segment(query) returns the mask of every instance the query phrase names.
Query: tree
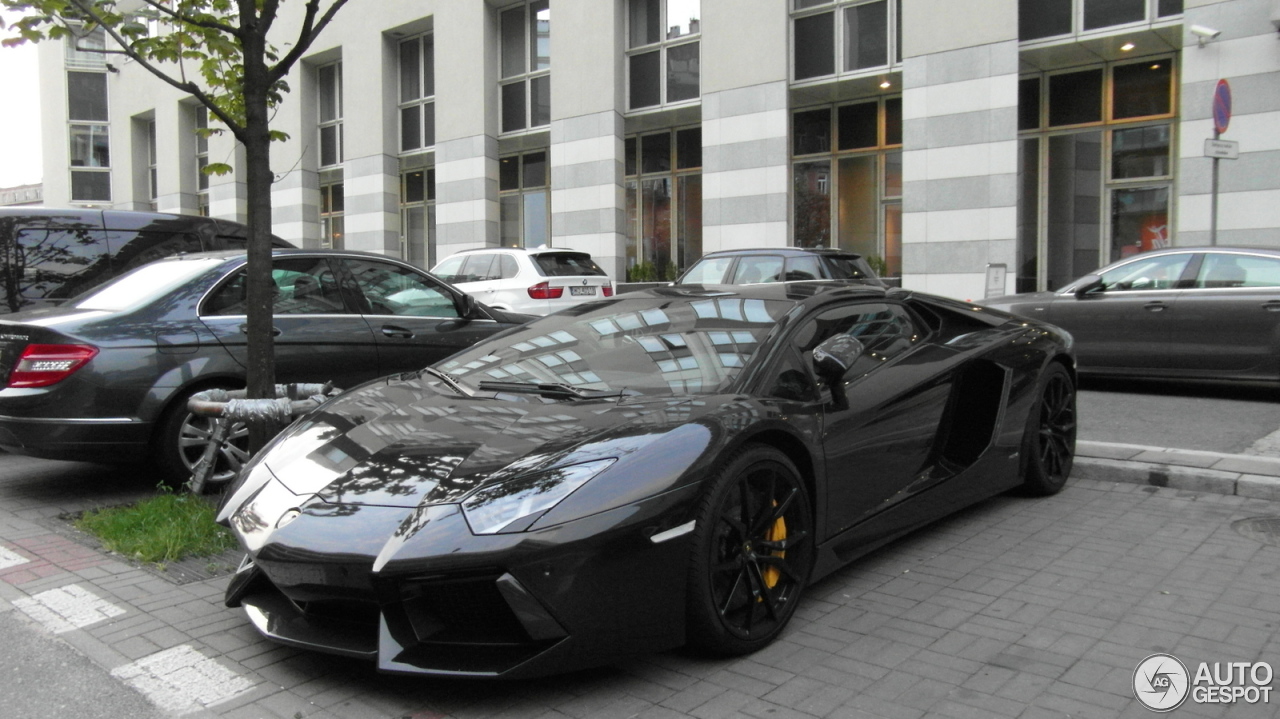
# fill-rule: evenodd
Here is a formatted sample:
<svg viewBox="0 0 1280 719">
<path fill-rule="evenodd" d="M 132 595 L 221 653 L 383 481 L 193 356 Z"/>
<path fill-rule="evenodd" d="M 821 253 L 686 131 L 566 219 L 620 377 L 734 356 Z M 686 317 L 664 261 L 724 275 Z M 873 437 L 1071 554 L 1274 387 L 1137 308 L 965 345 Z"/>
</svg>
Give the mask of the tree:
<svg viewBox="0 0 1280 719">
<path fill-rule="evenodd" d="M 96 52 L 127 56 L 156 77 L 201 102 L 245 148 L 248 203 L 247 335 L 248 339 L 247 389 L 249 398 L 273 398 L 275 385 L 272 337 L 271 229 L 272 225 L 270 143 L 287 137 L 269 127 L 272 110 L 289 90 L 284 78 L 348 0 L 306 0 L 299 25 L 279 47 L 289 48 L 283 56 L 270 38 L 285 0 L 0 0 L 0 6 L 25 14 L 9 27 L 14 34 L 2 41 L 5 46 L 45 40 L 75 40 L 100 27 L 114 42 Z M 251 438 L 252 449 L 259 449 L 269 436 L 267 428 L 258 428 Z M 229 165 L 211 164 L 213 172 L 230 172 Z"/>
</svg>

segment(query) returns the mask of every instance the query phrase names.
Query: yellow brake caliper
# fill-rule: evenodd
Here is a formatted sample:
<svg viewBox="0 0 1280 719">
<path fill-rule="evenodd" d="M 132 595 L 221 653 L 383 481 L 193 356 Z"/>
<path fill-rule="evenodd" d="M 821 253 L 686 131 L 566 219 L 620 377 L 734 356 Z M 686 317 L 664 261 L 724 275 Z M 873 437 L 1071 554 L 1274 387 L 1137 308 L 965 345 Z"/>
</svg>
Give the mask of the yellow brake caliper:
<svg viewBox="0 0 1280 719">
<path fill-rule="evenodd" d="M 787 534 L 785 520 L 783 517 L 779 517 L 768 530 L 766 534 L 766 540 L 772 542 L 780 542 L 786 539 Z M 763 573 L 763 578 L 767 587 L 771 589 L 777 584 L 780 578 L 781 574 L 780 570 L 772 566 L 767 566 Z M 773 555 L 780 558 L 786 556 L 784 551 L 778 550 Z M 777 502 L 773 501 L 773 506 L 777 507 Z"/>
</svg>

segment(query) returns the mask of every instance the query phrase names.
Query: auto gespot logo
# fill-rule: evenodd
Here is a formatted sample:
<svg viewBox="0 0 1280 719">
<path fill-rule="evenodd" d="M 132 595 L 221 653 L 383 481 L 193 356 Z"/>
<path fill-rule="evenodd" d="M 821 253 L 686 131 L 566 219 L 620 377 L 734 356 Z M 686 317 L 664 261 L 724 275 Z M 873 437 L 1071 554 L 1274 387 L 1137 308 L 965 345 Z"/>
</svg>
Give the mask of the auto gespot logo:
<svg viewBox="0 0 1280 719">
<path fill-rule="evenodd" d="M 1172 655 L 1160 653 L 1149 656 L 1139 663 L 1133 675 L 1133 690 L 1136 698 L 1150 711 L 1163 713 L 1176 709 L 1189 699 L 1197 704 L 1269 704 L 1274 674 L 1268 662 L 1200 662 L 1193 676 L 1181 661 Z"/>
</svg>

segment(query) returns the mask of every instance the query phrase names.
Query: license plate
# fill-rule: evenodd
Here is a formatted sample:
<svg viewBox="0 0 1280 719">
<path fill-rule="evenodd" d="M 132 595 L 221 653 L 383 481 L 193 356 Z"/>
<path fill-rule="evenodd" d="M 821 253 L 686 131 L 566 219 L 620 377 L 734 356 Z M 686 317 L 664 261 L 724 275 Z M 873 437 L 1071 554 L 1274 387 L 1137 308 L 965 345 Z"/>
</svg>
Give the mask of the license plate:
<svg viewBox="0 0 1280 719">
<path fill-rule="evenodd" d="M 596 288 L 593 286 L 572 286 L 570 289 L 570 294 L 574 296 L 594 296 L 596 293 Z"/>
</svg>

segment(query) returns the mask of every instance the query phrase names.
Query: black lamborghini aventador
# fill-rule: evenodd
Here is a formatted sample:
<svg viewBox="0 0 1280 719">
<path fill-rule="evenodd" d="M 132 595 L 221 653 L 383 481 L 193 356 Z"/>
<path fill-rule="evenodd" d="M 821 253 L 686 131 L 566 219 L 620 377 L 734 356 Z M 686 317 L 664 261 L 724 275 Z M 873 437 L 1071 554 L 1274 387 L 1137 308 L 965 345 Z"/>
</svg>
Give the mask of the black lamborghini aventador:
<svg viewBox="0 0 1280 719">
<path fill-rule="evenodd" d="M 1071 469 L 1075 442 L 1075 364 L 1069 336 L 1050 326 L 961 302 L 880 287 L 781 283 L 748 287 L 670 286 L 585 304 L 493 337 L 423 371 L 376 380 L 348 391 L 296 422 L 246 466 L 219 512 L 248 553 L 227 591 L 228 606 L 242 606 L 259 632 L 286 644 L 374 660 L 382 671 L 454 676 L 524 677 L 571 670 L 684 644 L 719 654 L 750 653 L 774 640 L 792 617 L 806 585 L 894 538 L 984 498 L 1011 489 L 1045 495 L 1061 489 Z"/>
</svg>

